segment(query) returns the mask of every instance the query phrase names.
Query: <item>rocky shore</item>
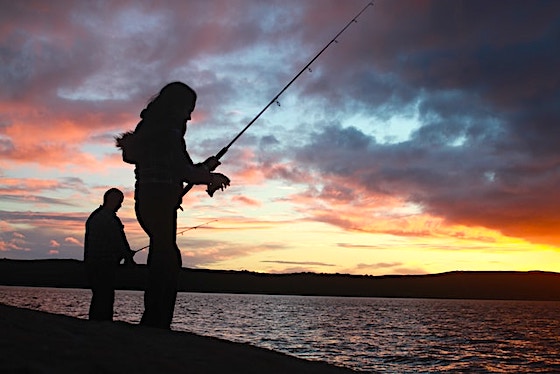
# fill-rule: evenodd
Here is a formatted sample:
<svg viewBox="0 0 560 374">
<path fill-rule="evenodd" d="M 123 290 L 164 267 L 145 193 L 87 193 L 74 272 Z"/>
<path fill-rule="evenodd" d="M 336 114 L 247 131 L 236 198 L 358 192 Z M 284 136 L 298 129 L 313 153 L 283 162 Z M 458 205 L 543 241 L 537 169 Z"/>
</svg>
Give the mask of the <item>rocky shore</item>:
<svg viewBox="0 0 560 374">
<path fill-rule="evenodd" d="M 183 332 L 159 330 L 121 322 L 95 322 L 0 304 L 0 329 L 2 337 L 0 341 L 0 373 L 204 373 L 265 373 L 269 374 L 302 373 L 317 374 L 352 373 L 353 371 L 320 362 L 307 361 L 261 348 Z"/>
</svg>

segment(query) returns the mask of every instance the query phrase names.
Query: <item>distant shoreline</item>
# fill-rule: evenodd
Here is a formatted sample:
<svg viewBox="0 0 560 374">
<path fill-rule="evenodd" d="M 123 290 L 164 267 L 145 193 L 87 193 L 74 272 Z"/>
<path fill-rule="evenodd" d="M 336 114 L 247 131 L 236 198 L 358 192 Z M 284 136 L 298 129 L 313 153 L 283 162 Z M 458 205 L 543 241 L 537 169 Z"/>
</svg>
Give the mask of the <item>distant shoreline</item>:
<svg viewBox="0 0 560 374">
<path fill-rule="evenodd" d="M 560 301 L 560 273 L 535 271 L 529 272 L 501 271 L 460 271 L 427 275 L 383 276 L 364 276 L 341 274 L 296 273 L 292 274 L 266 274 L 243 271 L 208 270 L 183 268 L 179 279 L 179 291 L 188 292 L 266 294 L 318 296 L 335 296 L 459 299 Z M 0 285 L 71 288 L 88 288 L 82 261 L 61 259 L 41 260 L 20 260 L 0 259 Z M 117 289 L 143 290 L 147 269 L 145 265 L 138 265 L 133 267 L 119 267 Z"/>
</svg>

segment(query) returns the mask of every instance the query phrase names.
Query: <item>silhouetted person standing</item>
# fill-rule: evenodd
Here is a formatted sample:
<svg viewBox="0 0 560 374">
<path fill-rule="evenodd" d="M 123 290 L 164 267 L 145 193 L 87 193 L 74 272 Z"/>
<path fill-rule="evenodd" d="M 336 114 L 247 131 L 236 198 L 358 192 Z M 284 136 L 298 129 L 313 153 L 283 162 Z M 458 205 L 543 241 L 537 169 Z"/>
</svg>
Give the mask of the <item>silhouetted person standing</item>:
<svg viewBox="0 0 560 374">
<path fill-rule="evenodd" d="M 145 310 L 141 320 L 142 325 L 169 329 L 172 321 L 177 291 L 178 276 L 182 265 L 181 254 L 176 242 L 177 210 L 181 203 L 183 183 L 208 185 L 209 190 L 222 189 L 229 185 L 229 179 L 221 173 L 211 173 L 220 163 L 215 157 L 211 157 L 202 163 L 194 164 L 187 151 L 184 137 L 186 133 L 187 123 L 195 106 L 197 97 L 194 90 L 182 82 L 173 82 L 162 88 L 141 113 L 141 120 L 128 140 L 126 134 L 117 139 L 117 145 L 123 149 L 123 157 L 127 162 L 136 164 L 135 208 L 138 221 L 150 239 L 148 259 L 148 283 L 144 297 Z M 132 157 L 124 157 L 127 152 Z"/>
<path fill-rule="evenodd" d="M 89 312 L 89 319 L 112 321 L 113 317 L 113 309 L 115 294 L 115 277 L 118 264 L 124 259 L 126 263 L 134 264 L 133 253 L 130 249 L 124 230 L 124 226 L 116 214 L 120 208 L 124 199 L 123 193 L 114 187 L 105 192 L 103 199 L 103 204 L 92 213 L 87 220 L 85 226 L 84 260 L 88 278 L 92 292 L 92 297 Z"/>
</svg>

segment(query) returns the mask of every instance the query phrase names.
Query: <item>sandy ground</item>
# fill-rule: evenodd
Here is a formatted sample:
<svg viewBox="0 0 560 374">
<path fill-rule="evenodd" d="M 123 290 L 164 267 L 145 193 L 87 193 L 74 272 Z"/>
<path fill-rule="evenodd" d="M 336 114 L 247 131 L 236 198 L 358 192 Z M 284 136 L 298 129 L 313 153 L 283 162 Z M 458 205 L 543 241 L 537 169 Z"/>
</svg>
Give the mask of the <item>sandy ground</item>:
<svg viewBox="0 0 560 374">
<path fill-rule="evenodd" d="M 244 344 L 230 342 L 183 332 L 166 331 L 119 322 L 95 322 L 59 315 L 12 307 L 0 304 L 0 373 L 191 373 L 264 373 L 268 374 L 281 373 L 352 373 L 352 371 L 322 363 L 302 360 L 271 351 Z"/>
</svg>

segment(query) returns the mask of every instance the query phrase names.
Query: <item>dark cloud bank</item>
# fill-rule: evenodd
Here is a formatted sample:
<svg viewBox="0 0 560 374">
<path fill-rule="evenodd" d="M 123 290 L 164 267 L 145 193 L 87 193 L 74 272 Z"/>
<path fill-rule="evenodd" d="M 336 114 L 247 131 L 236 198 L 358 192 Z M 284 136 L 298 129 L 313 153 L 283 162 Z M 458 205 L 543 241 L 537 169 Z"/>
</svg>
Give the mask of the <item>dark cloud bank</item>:
<svg viewBox="0 0 560 374">
<path fill-rule="evenodd" d="M 371 127 L 384 126 L 384 120 L 405 111 L 415 112 L 420 125 L 405 142 L 389 144 L 355 127 L 344 127 L 334 121 L 311 133 L 306 146 L 293 149 L 299 168 L 318 171 L 328 180 L 343 177 L 359 183 L 375 194 L 394 194 L 422 206 L 426 212 L 444 218 L 448 223 L 472 226 L 482 226 L 539 243 L 560 245 L 560 195 L 557 191 L 560 180 L 560 47 L 560 2 L 554 1 L 463 1 L 434 1 L 430 2 L 376 2 L 374 19 L 367 25 L 371 38 L 363 38 L 363 45 L 353 45 L 354 53 L 368 63 L 354 63 L 355 70 L 344 69 L 337 61 L 328 61 L 329 87 L 308 85 L 306 94 L 323 96 L 328 89 L 331 108 L 344 108 L 352 98 L 355 106 L 371 112 Z M 337 89 L 337 83 L 350 80 L 355 83 L 346 91 Z"/>
</svg>

